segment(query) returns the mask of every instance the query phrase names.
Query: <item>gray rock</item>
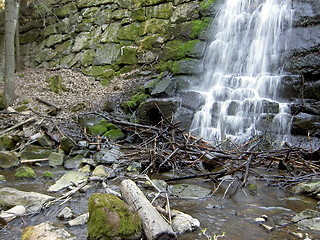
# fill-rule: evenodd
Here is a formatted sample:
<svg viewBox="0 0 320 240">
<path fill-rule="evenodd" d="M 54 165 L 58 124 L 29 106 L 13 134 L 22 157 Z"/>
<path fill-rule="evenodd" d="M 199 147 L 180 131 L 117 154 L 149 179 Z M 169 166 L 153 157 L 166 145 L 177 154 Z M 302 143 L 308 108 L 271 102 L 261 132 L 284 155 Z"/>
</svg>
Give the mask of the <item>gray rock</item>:
<svg viewBox="0 0 320 240">
<path fill-rule="evenodd" d="M 306 183 L 300 183 L 297 185 L 293 187 L 293 192 L 298 194 L 302 193 L 311 194 L 318 194 L 316 193 L 320 192 L 320 181 L 316 181 L 318 182 Z"/>
<path fill-rule="evenodd" d="M 195 185 L 187 184 L 175 184 L 177 185 L 173 185 L 171 191 L 173 195 L 183 198 L 204 198 L 210 195 L 212 191 L 210 189 Z"/>
<path fill-rule="evenodd" d="M 317 116 L 305 113 L 299 113 L 298 115 L 294 116 L 293 120 L 292 125 L 291 133 L 295 135 L 303 135 L 307 136 L 309 134 L 316 137 L 320 137 L 320 116 Z"/>
<path fill-rule="evenodd" d="M 65 230 L 56 226 L 52 225 L 54 224 L 50 222 L 45 222 L 35 226 L 29 226 L 25 228 L 23 232 L 22 239 L 29 240 L 39 239 L 46 240 L 58 239 L 71 240 L 76 240 L 77 238 L 76 237 L 72 237 L 72 235 Z"/>
<path fill-rule="evenodd" d="M 4 188 L 0 188 L 0 200 L 1 204 L 8 207 L 8 208 L 12 207 L 16 205 L 21 205 L 25 206 L 28 212 L 37 212 L 41 208 L 44 203 L 50 200 L 54 200 L 54 197 L 47 195 L 34 192 L 27 192 L 18 190 L 13 188 L 6 187 Z"/>
<path fill-rule="evenodd" d="M 102 150 L 98 152 L 93 156 L 93 160 L 98 163 L 106 164 L 110 165 L 117 162 L 122 155 L 122 152 L 115 148 L 110 148 L 112 149 Z"/>
<path fill-rule="evenodd" d="M 203 72 L 203 63 L 201 60 L 195 59 L 187 59 L 185 60 L 181 60 L 174 63 L 173 70 L 175 74 L 184 74 L 188 75 L 199 74 Z"/>
<path fill-rule="evenodd" d="M 200 224 L 199 220 L 196 219 L 187 214 L 184 213 L 177 210 L 173 210 L 172 213 L 173 217 L 174 216 L 172 220 L 172 225 L 173 229 L 176 234 L 182 234 L 188 232 L 190 232 L 196 230 L 200 228 Z"/>
<path fill-rule="evenodd" d="M 311 230 L 315 230 L 319 231 L 320 229 L 320 212 L 314 210 L 308 209 L 307 209 L 303 211 L 294 216 L 291 221 L 295 223 L 299 226 L 305 228 L 307 228 Z"/>
<path fill-rule="evenodd" d="M 66 219 L 70 219 L 74 218 L 74 215 L 72 211 L 69 207 L 65 207 L 62 211 L 58 213 L 58 218 L 63 220 Z"/>
<path fill-rule="evenodd" d="M 93 169 L 92 176 L 103 177 L 105 177 L 109 179 L 116 177 L 116 175 L 113 169 L 102 165 L 98 165 L 94 170 Z"/>
<path fill-rule="evenodd" d="M 0 152 L 0 168 L 4 168 L 5 169 L 15 167 L 19 165 L 20 163 L 19 159 L 12 153 L 10 152 L 1 151 L 3 152 Z"/>
<path fill-rule="evenodd" d="M 203 104 L 205 103 L 205 99 L 203 95 L 201 93 L 193 91 L 181 91 L 179 95 L 181 97 L 182 101 L 182 107 L 184 107 L 193 111 L 198 111 Z"/>
<path fill-rule="evenodd" d="M 60 166 L 62 166 L 64 162 L 66 157 L 63 151 L 58 151 L 60 152 L 53 152 L 49 155 L 48 159 L 49 157 L 49 165 L 53 167 Z"/>
<path fill-rule="evenodd" d="M 152 98 L 141 104 L 137 110 L 136 113 L 137 118 L 151 123 L 157 123 L 162 120 L 161 119 L 163 115 L 166 119 L 172 117 L 178 108 L 180 104 L 181 100 L 180 98 L 168 98 L 164 99 L 160 98 Z"/>
<path fill-rule="evenodd" d="M 119 44 L 111 43 L 107 43 L 105 44 L 100 46 L 96 51 L 94 62 L 94 65 L 100 65 L 111 64 L 115 62 L 118 58 L 120 54 L 120 46 Z"/>
<path fill-rule="evenodd" d="M 167 76 L 156 83 L 151 93 L 152 96 L 156 97 L 173 96 L 175 88 L 175 83 L 172 78 L 171 76 Z"/>
<path fill-rule="evenodd" d="M 89 214 L 90 213 L 87 213 L 83 214 L 79 216 L 74 219 L 68 221 L 67 224 L 67 225 L 71 227 L 76 226 L 82 226 L 86 224 L 88 220 Z"/>
<path fill-rule="evenodd" d="M 81 163 L 84 159 L 85 158 L 81 155 L 78 155 L 70 159 L 67 159 L 64 163 L 64 167 L 67 169 L 75 169 L 79 168 L 79 167 Z"/>
<path fill-rule="evenodd" d="M 48 191 L 51 192 L 56 192 L 63 189 L 74 185 L 74 183 L 77 184 L 79 184 L 86 180 L 87 180 L 88 175 L 82 172 L 70 171 L 65 174 L 53 185 L 49 187 Z"/>
</svg>

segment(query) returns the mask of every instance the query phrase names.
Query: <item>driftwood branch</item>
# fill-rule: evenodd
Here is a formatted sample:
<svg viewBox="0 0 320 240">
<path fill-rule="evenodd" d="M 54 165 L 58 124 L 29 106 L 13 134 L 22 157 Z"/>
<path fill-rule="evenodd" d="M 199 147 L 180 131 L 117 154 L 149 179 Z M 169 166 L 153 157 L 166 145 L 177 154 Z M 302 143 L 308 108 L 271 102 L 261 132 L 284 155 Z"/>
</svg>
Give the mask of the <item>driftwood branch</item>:
<svg viewBox="0 0 320 240">
<path fill-rule="evenodd" d="M 176 236 L 172 228 L 164 219 L 160 214 L 151 204 L 141 191 L 132 180 L 123 180 L 120 185 L 120 189 L 124 200 L 137 211 L 142 221 L 143 228 L 146 236 L 148 240 L 153 240 L 176 239 Z"/>
<path fill-rule="evenodd" d="M 36 118 L 37 117 L 32 117 L 15 125 L 0 132 L 0 136 L 1 136 L 6 133 L 25 124 L 35 120 Z"/>
<path fill-rule="evenodd" d="M 59 107 L 50 102 L 47 101 L 38 97 L 36 97 L 36 100 L 48 106 L 56 108 L 58 110 L 62 109 L 60 108 L 62 107 Z"/>
</svg>

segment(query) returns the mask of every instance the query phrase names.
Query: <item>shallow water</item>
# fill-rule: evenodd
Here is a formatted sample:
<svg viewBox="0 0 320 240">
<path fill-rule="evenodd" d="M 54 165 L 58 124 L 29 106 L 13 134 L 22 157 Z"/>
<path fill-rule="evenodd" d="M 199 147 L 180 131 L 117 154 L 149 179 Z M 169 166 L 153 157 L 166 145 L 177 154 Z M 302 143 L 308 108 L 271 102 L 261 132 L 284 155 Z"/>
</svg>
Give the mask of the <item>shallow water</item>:
<svg viewBox="0 0 320 240">
<path fill-rule="evenodd" d="M 251 195 L 247 189 L 236 189 L 234 183 L 226 192 L 231 180 L 225 181 L 219 188 L 214 195 L 204 199 L 182 199 L 172 198 L 170 201 L 171 207 L 189 214 L 199 220 L 201 224 L 201 228 L 207 228 L 207 235 L 226 233 L 225 238 L 218 239 L 246 240 L 289 239 L 299 239 L 291 234 L 290 231 L 306 233 L 306 231 L 296 229 L 293 225 L 278 227 L 269 233 L 255 222 L 255 218 L 266 215 L 269 219 L 264 223 L 272 227 L 286 220 L 290 220 L 294 214 L 308 208 L 314 209 L 317 203 L 315 199 L 299 195 L 294 195 L 287 190 L 279 189 L 274 186 L 268 186 L 267 182 L 253 179 L 249 181 L 257 186 L 256 195 Z M 88 199 L 93 192 L 103 192 L 103 187 L 98 183 L 92 183 L 93 187 L 85 193 L 76 193 L 71 200 L 60 206 L 56 205 L 34 216 L 26 216 L 13 221 L 4 229 L 0 230 L 0 239 L 5 240 L 20 239 L 22 230 L 26 226 L 39 224 L 46 221 L 52 221 L 57 225 L 63 227 L 68 231 L 76 236 L 80 240 L 85 240 L 87 235 L 86 226 L 82 227 L 66 227 L 65 222 L 57 218 L 58 213 L 66 206 L 70 207 L 76 216 L 83 214 L 87 211 L 87 203 Z M 26 191 L 34 191 L 47 194 L 47 188 L 64 174 L 65 170 L 61 168 L 34 167 L 38 177 L 34 180 L 18 180 L 13 177 L 15 171 L 11 170 L 3 171 L 0 170 L 0 173 L 6 177 L 7 181 L 0 183 L 1 187 L 7 186 Z M 217 185 L 210 181 L 205 182 L 203 179 L 193 179 L 176 182 L 179 183 L 187 183 L 200 185 L 214 190 Z M 179 237 L 179 239 L 185 240 L 192 239 L 196 240 L 209 239 L 199 230 Z M 47 180 L 42 177 L 42 173 L 48 169 L 55 174 L 55 179 Z M 119 178 L 108 183 L 111 188 L 118 191 L 117 185 L 124 178 Z M 309 235 L 314 239 L 320 239 L 319 233 L 308 231 Z M 49 195 L 59 196 L 59 193 Z"/>
</svg>

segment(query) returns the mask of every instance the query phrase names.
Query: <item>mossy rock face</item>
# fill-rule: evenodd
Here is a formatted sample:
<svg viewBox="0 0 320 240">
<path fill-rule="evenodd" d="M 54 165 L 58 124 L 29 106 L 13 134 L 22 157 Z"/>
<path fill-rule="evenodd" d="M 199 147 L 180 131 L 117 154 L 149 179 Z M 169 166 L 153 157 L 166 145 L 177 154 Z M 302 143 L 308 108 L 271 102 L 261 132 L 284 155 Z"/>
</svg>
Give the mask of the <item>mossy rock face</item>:
<svg viewBox="0 0 320 240">
<path fill-rule="evenodd" d="M 33 169 L 29 167 L 23 166 L 24 167 L 20 167 L 17 171 L 14 176 L 17 178 L 35 178 L 36 176 L 36 174 Z"/>
<path fill-rule="evenodd" d="M 61 7 L 56 10 L 56 14 L 57 16 L 63 18 L 61 17 L 66 17 L 71 15 L 73 13 L 77 12 L 77 8 L 76 3 L 72 2 L 68 4 L 63 6 L 64 7 Z"/>
<path fill-rule="evenodd" d="M 121 51 L 121 54 L 118 60 L 117 59 L 117 64 L 127 64 L 132 65 L 137 63 L 137 57 L 136 55 L 137 49 L 133 47 L 123 47 Z"/>
<path fill-rule="evenodd" d="M 172 15 L 173 11 L 173 6 L 172 2 L 167 2 L 169 3 L 166 3 L 146 8 L 146 17 L 149 18 L 150 18 L 169 19 Z"/>
<path fill-rule="evenodd" d="M 94 193 L 89 199 L 88 208 L 89 212 L 88 227 L 88 240 L 100 240 L 98 239 L 110 240 L 119 238 L 122 239 L 127 239 L 132 236 L 141 234 L 141 222 L 139 217 L 136 213 L 131 210 L 127 204 L 117 197 L 111 194 Z M 137 239 L 136 237 L 131 239 Z"/>
</svg>

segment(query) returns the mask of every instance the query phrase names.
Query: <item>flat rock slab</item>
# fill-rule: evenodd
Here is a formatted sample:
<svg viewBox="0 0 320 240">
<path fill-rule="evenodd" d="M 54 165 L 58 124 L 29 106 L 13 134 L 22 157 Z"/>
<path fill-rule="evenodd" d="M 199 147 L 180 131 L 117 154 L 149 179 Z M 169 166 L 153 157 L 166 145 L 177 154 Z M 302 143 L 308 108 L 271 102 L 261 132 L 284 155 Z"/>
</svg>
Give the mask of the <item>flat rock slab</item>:
<svg viewBox="0 0 320 240">
<path fill-rule="evenodd" d="M 27 240 L 38 240 L 36 239 L 47 240 L 59 239 L 68 240 L 76 240 L 76 237 L 70 236 L 72 235 L 65 230 L 61 228 L 55 227 L 52 223 L 48 222 L 45 222 L 35 226 L 30 226 L 26 227 L 23 231 L 22 239 Z"/>
<path fill-rule="evenodd" d="M 40 210 L 41 206 L 46 202 L 54 199 L 54 197 L 47 195 L 34 192 L 27 192 L 18 190 L 14 188 L 4 187 L 5 188 L 0 188 L 0 200 L 1 204 L 6 206 L 11 207 L 18 205 L 23 205 L 27 210 L 27 212 L 35 212 L 39 210 Z"/>
<path fill-rule="evenodd" d="M 177 185 L 173 185 L 171 191 L 172 194 L 178 197 L 185 198 L 204 198 L 213 192 L 210 189 L 202 187 L 197 185 L 187 184 L 175 184 Z"/>
<path fill-rule="evenodd" d="M 88 176 L 86 173 L 74 171 L 70 171 L 65 174 L 53 185 L 49 187 L 48 191 L 51 192 L 56 192 L 73 185 L 75 184 L 79 184 L 87 180 Z"/>
<path fill-rule="evenodd" d="M 301 227 L 310 229 L 311 230 L 315 230 L 319 231 L 320 229 L 320 212 L 314 210 L 308 209 L 305 210 L 297 214 L 293 217 L 291 221 L 297 224 Z"/>
</svg>

